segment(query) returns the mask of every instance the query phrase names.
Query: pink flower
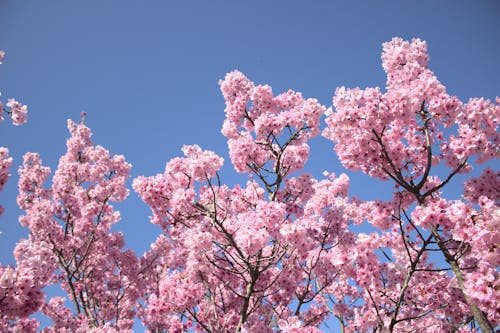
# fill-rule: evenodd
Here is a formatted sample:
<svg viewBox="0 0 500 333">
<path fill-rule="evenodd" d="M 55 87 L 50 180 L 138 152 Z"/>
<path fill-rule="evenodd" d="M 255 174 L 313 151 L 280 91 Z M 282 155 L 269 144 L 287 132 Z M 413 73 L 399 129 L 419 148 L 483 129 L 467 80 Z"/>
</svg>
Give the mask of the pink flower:
<svg viewBox="0 0 500 333">
<path fill-rule="evenodd" d="M 10 108 L 9 112 L 11 113 L 12 120 L 14 125 L 20 125 L 24 124 L 27 120 L 27 106 L 20 103 L 13 99 L 9 99 L 6 106 Z"/>
</svg>

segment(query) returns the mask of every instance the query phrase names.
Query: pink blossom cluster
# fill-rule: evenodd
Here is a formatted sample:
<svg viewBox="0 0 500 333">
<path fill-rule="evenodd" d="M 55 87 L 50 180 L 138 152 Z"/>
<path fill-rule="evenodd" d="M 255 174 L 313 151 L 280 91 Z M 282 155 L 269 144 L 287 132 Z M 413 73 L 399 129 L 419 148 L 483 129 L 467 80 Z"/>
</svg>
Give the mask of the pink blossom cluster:
<svg viewBox="0 0 500 333">
<path fill-rule="evenodd" d="M 479 163 L 499 156 L 499 137 L 496 129 L 500 120 L 500 109 L 498 103 L 494 104 L 484 99 L 472 99 L 466 104 L 447 94 L 445 88 L 427 66 L 428 59 L 425 42 L 418 39 L 408 42 L 395 37 L 391 42 L 385 43 L 382 58 L 384 70 L 387 74 L 387 91 L 383 94 L 379 88 L 349 89 L 342 87 L 337 89 L 333 101 L 336 110 L 328 112 L 326 120 L 327 127 L 323 132 L 324 136 L 335 142 L 335 150 L 344 166 L 351 170 L 360 170 L 374 177 L 385 179 L 396 176 L 397 171 L 401 172 L 406 182 L 415 181 L 423 175 L 429 164 L 433 166 L 444 160 L 448 167 L 457 168 L 467 159 L 477 155 Z M 458 127 L 458 134 L 444 137 L 444 132 L 449 130 L 455 123 Z M 432 158 L 429 160 L 429 151 L 433 149 Z M 470 170 L 461 166 L 462 171 Z"/>
<path fill-rule="evenodd" d="M 472 266 L 473 269 L 468 270 L 465 279 L 465 287 L 466 293 L 480 309 L 486 313 L 488 317 L 492 319 L 492 324 L 496 325 L 500 324 L 499 314 L 500 310 L 500 274 L 498 268 L 500 265 L 500 209 L 495 201 L 485 196 L 481 196 L 478 203 L 481 210 L 474 211 L 469 215 L 462 214 L 461 224 L 457 221 L 454 231 L 455 239 L 459 239 L 466 244 L 471 244 L 469 252 L 465 253 L 464 265 Z"/>
<path fill-rule="evenodd" d="M 282 164 L 284 172 L 291 172 L 302 169 L 309 155 L 309 148 L 305 141 L 319 133 L 319 122 L 325 108 L 314 99 L 304 99 L 301 94 L 291 90 L 274 97 L 271 87 L 266 85 L 256 85 L 247 78 L 241 72 L 235 71 L 226 75 L 225 79 L 220 81 L 221 90 L 226 101 L 226 118 L 221 132 L 228 138 L 228 145 L 231 159 L 235 168 L 239 172 L 247 172 L 268 164 L 275 168 Z"/>
<path fill-rule="evenodd" d="M 14 125 L 20 125 L 24 124 L 27 120 L 27 106 L 22 104 L 14 99 L 9 99 L 6 105 L 9 109 L 3 109 L 3 105 L 0 101 L 0 108 L 2 108 L 4 112 L 8 113 L 10 116 Z M 4 119 L 3 118 L 1 114 L 0 115 L 0 121 Z"/>
<path fill-rule="evenodd" d="M 471 98 L 463 107 L 457 115 L 456 122 L 458 126 L 458 134 L 451 136 L 447 148 L 451 152 L 445 151 L 446 154 L 453 155 L 457 160 L 462 160 L 471 156 L 478 156 L 477 163 L 481 163 L 493 159 L 500 158 L 500 134 L 497 130 L 500 122 L 500 98 L 497 98 L 495 103 L 483 98 Z"/>
<path fill-rule="evenodd" d="M 417 207 L 413 212 L 414 223 L 428 229 L 436 225 L 451 233 L 454 237 L 449 237 L 450 249 L 456 255 L 461 258 L 461 264 L 464 271 L 465 281 L 465 293 L 498 325 L 498 314 L 500 310 L 496 301 L 500 296 L 498 292 L 499 280 L 498 268 L 500 264 L 500 231 L 500 211 L 496 203 L 483 195 L 479 201 L 480 212 L 471 205 L 460 201 L 447 201 L 443 199 L 433 202 L 424 207 Z"/>
<path fill-rule="evenodd" d="M 223 164 L 223 159 L 219 157 L 214 153 L 210 151 L 202 151 L 199 146 L 184 146 L 183 151 L 186 157 L 172 159 L 166 166 L 164 174 L 153 177 L 139 177 L 134 179 L 133 186 L 134 190 L 139 193 L 141 197 L 152 209 L 154 214 L 152 218 L 153 223 L 166 227 L 167 223 L 176 223 L 179 221 L 189 220 L 189 217 L 200 215 L 197 208 L 192 206 L 196 195 L 194 187 L 195 182 L 199 182 L 214 177 Z M 168 215 L 164 215 L 166 211 L 170 211 Z"/>
<path fill-rule="evenodd" d="M 500 170 L 495 171 L 488 167 L 483 172 L 479 177 L 471 178 L 464 182 L 464 191 L 463 196 L 469 201 L 474 203 L 478 203 L 481 196 L 484 196 L 492 200 L 498 205 L 500 202 Z"/>
<path fill-rule="evenodd" d="M 2 299 L 0 305 L 2 317 L 10 320 L 19 317 L 25 317 L 37 311 L 43 303 L 44 297 L 41 289 L 47 284 L 50 278 L 51 272 L 55 267 L 55 261 L 52 257 L 47 243 L 35 243 L 25 240 L 17 244 L 14 254 L 16 258 L 17 268 L 0 266 L 0 299 Z"/>
<path fill-rule="evenodd" d="M 444 199 L 440 199 L 434 200 L 428 202 L 426 206 L 420 206 L 416 207 L 412 214 L 412 219 L 415 224 L 425 229 L 429 229 L 433 226 L 437 226 L 438 225 L 446 229 L 451 229 L 454 225 L 453 217 L 450 214 L 450 205 L 451 203 Z"/>
</svg>

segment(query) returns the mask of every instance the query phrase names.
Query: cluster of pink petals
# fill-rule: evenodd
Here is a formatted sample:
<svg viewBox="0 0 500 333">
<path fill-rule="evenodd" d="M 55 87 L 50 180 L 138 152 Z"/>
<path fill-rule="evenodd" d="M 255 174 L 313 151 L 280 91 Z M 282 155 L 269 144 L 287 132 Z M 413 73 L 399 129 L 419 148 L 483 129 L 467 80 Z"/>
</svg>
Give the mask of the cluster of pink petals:
<svg viewBox="0 0 500 333">
<path fill-rule="evenodd" d="M 22 104 L 14 99 L 9 99 L 6 105 L 9 109 L 7 109 L 7 113 L 9 113 L 11 117 L 12 121 L 14 125 L 20 125 L 24 124 L 27 120 L 27 106 Z M 0 104 L 0 109 L 2 106 L 0 102 Z"/>
<path fill-rule="evenodd" d="M 469 201 L 474 203 L 478 203 L 481 196 L 484 196 L 499 204 L 500 200 L 500 191 L 497 189 L 500 189 L 500 170 L 495 171 L 488 167 L 483 172 L 479 177 L 471 178 L 464 182 L 464 187 L 463 196 Z"/>
<path fill-rule="evenodd" d="M 500 134 L 497 129 L 500 123 L 500 98 L 497 98 L 495 103 L 483 98 L 471 98 L 468 102 L 457 115 L 456 120 L 458 127 L 458 134 L 451 136 L 448 144 L 448 148 L 457 159 L 462 160 L 471 156 L 478 156 L 477 163 L 480 163 L 500 157 Z"/>
<path fill-rule="evenodd" d="M 223 159 L 219 157 L 214 153 L 210 151 L 202 151 L 198 145 L 192 146 L 184 146 L 183 151 L 186 157 L 182 158 L 175 158 L 167 163 L 164 174 L 146 178 L 141 176 L 133 180 L 133 188 L 152 209 L 154 214 L 152 218 L 153 223 L 166 227 L 166 223 L 175 223 L 177 219 L 182 219 L 186 216 L 196 215 L 197 210 L 193 205 L 196 194 L 193 187 L 195 183 L 214 177 L 223 164 Z M 169 211 L 168 215 L 164 214 Z"/>
<path fill-rule="evenodd" d="M 470 244 L 472 244 L 471 249 L 464 261 L 467 265 L 472 265 L 476 268 L 467 272 L 465 283 L 466 292 L 480 309 L 486 313 L 492 320 L 492 324 L 496 325 L 500 324 L 500 319 L 498 315 L 500 311 L 500 276 L 498 269 L 500 265 L 500 209 L 497 202 L 485 196 L 479 197 L 479 204 L 480 210 L 471 215 L 471 219 L 466 222 L 458 223 L 454 231 L 458 238 L 462 238 Z"/>
<path fill-rule="evenodd" d="M 325 137 L 335 142 L 335 149 L 343 165 L 349 170 L 360 170 L 374 177 L 388 179 L 387 170 L 401 169 L 407 180 L 414 180 L 423 174 L 428 162 L 425 146 L 428 139 L 435 152 L 431 164 L 436 165 L 443 159 L 447 166 L 455 168 L 466 159 L 476 155 L 480 163 L 500 156 L 499 144 L 500 138 L 497 129 L 500 119 L 500 106 L 484 99 L 472 99 L 465 105 L 455 97 L 447 94 L 445 88 L 427 67 L 428 58 L 425 42 L 418 39 L 409 42 L 395 37 L 391 42 L 385 43 L 382 58 L 384 70 L 387 74 L 387 92 L 383 94 L 379 88 L 349 89 L 342 87 L 337 89 L 333 101 L 336 112 L 330 111 L 326 120 L 327 128 L 322 132 Z M 455 123 L 458 127 L 458 133 L 445 138 L 443 133 L 451 128 Z M 428 138 L 422 131 L 424 124 L 428 130 Z M 391 166 L 386 159 L 393 161 Z"/>
<path fill-rule="evenodd" d="M 314 99 L 304 99 L 301 94 L 290 90 L 275 97 L 270 86 L 256 85 L 237 70 L 226 75 L 225 79 L 220 81 L 220 87 L 226 102 L 226 118 L 221 132 L 228 138 L 228 145 L 231 159 L 235 168 L 239 172 L 247 172 L 254 168 L 269 164 L 275 166 L 280 163 L 284 164 L 287 171 L 291 172 L 302 169 L 309 154 L 309 149 L 305 141 L 319 133 L 319 122 L 325 108 Z M 282 159 L 275 153 L 285 147 Z"/>
<path fill-rule="evenodd" d="M 15 270 L 11 267 L 4 267 L 1 275 L 2 283 L 2 313 L 10 318 L 20 317 L 24 317 L 36 311 L 43 301 L 43 295 L 41 290 L 51 278 L 51 273 L 55 267 L 56 262 L 51 256 L 49 244 L 42 242 L 31 242 L 28 240 L 23 240 L 17 244 L 14 254 L 16 259 L 17 266 Z"/>
</svg>

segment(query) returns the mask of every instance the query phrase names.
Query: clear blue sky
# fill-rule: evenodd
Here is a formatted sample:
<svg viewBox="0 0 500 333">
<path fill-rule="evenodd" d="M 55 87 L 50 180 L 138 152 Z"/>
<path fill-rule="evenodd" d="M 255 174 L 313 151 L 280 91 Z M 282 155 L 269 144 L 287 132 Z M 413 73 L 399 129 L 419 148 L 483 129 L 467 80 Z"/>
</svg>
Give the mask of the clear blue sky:
<svg viewBox="0 0 500 333">
<path fill-rule="evenodd" d="M 500 0 L 399 1 L 59 1 L 0 1 L 0 46 L 7 54 L 6 61 L 0 67 L 0 89 L 3 101 L 12 96 L 29 106 L 29 122 L 18 128 L 3 122 L 0 126 L 0 146 L 7 146 L 15 160 L 11 171 L 13 175 L 0 195 L 0 202 L 7 211 L 0 219 L 0 263 L 13 263 L 12 250 L 16 242 L 28 233 L 18 225 L 15 198 L 17 194 L 17 167 L 26 151 L 40 152 L 45 165 L 55 170 L 59 156 L 65 152 L 67 118 L 78 120 L 81 110 L 88 112 L 86 123 L 94 133 L 94 142 L 105 147 L 115 154 L 124 154 L 133 167 L 132 176 L 160 174 L 168 160 L 181 154 L 182 144 L 198 144 L 224 157 L 223 182 L 233 183 L 245 178 L 235 174 L 230 163 L 224 138 L 220 133 L 224 112 L 224 102 L 217 83 L 228 71 L 239 69 L 256 83 L 271 84 L 275 93 L 294 89 L 329 106 L 336 86 L 385 86 L 385 76 L 380 62 L 381 44 L 395 36 L 406 38 L 418 37 L 427 41 L 431 59 L 430 66 L 450 92 L 465 101 L 470 97 L 482 96 L 492 99 L 500 93 Z M 141 255 L 161 230 L 148 222 L 150 212 L 133 191 L 124 205 L 117 205 L 124 219 L 115 228 L 124 231 L 128 244 Z M 310 161 L 305 168 L 319 177 L 323 171 L 343 172 L 332 150 L 332 143 L 319 137 L 314 142 Z M 373 187 L 378 184 L 359 174 L 352 175 L 351 194 L 364 198 L 375 198 L 379 191 Z M 454 183 L 459 192 L 460 184 Z"/>
</svg>

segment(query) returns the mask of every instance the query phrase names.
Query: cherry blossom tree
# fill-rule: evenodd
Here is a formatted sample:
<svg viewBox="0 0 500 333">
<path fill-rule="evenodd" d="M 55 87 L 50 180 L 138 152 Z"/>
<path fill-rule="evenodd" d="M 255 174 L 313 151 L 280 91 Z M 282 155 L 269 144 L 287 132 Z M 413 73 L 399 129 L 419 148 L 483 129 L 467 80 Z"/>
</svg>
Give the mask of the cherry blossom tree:
<svg viewBox="0 0 500 333">
<path fill-rule="evenodd" d="M 111 202 L 123 201 L 128 194 L 125 184 L 129 174 L 130 166 L 121 155 L 111 156 L 108 151 L 99 146 L 94 146 L 90 139 L 91 132 L 84 124 L 67 121 L 71 136 L 67 143 L 67 153 L 61 157 L 50 188 L 43 188 L 50 174 L 49 168 L 42 165 L 38 154 L 26 153 L 20 170 L 18 205 L 27 213 L 20 217 L 20 223 L 30 229 L 29 238 L 16 245 L 15 256 L 19 267 L 15 273 L 11 267 L 2 272 L 2 290 L 3 296 L 0 300 L 2 319 L 2 331 L 12 330 L 35 331 L 37 324 L 33 318 L 28 329 L 26 321 L 16 322 L 16 318 L 24 318 L 35 311 L 41 311 L 53 321 L 54 325 L 45 332 L 86 332 L 94 328 L 100 328 L 107 332 L 116 331 L 131 331 L 135 314 L 135 306 L 140 294 L 138 283 L 139 260 L 131 250 L 123 251 L 124 242 L 122 233 L 110 232 L 111 225 L 121 220 L 119 213 L 113 210 Z M 61 297 L 53 297 L 46 301 L 41 289 L 50 284 L 60 285 L 72 303 L 69 309 Z"/>
<path fill-rule="evenodd" d="M 50 173 L 37 154 L 27 153 L 20 170 L 18 205 L 25 213 L 19 221 L 30 230 L 29 238 L 20 242 L 15 249 L 17 268 L 0 266 L 0 329 L 5 332 L 36 332 L 40 324 L 30 314 L 41 312 L 52 320 L 53 326 L 43 328 L 44 332 L 98 332 L 131 331 L 137 318 L 151 332 L 319 332 L 335 321 L 343 332 L 492 332 L 500 323 L 500 289 L 498 268 L 500 260 L 500 172 L 487 166 L 479 177 L 471 176 L 473 168 L 499 157 L 500 100 L 472 99 L 465 103 L 448 93 L 429 68 L 425 41 L 396 39 L 384 44 L 382 63 L 388 79 L 385 93 L 379 88 L 337 88 L 331 109 L 292 90 L 276 95 L 268 85 L 257 85 L 236 70 L 219 82 L 226 104 L 222 134 L 227 138 L 230 158 L 236 171 L 249 176 L 246 184 L 226 186 L 220 173 L 224 160 L 215 153 L 195 145 L 182 147 L 184 156 L 169 160 L 162 174 L 134 179 L 132 187 L 152 211 L 151 220 L 162 232 L 142 257 L 124 248 L 124 236 L 109 229 L 121 218 L 111 203 L 126 200 L 130 165 L 123 158 L 93 144 L 90 129 L 83 123 L 68 122 L 70 137 L 50 186 L 46 186 Z M 321 134 L 334 142 L 335 151 L 344 167 L 395 184 L 391 201 L 363 201 L 349 194 L 349 176 L 326 172 L 320 180 L 305 171 L 310 139 Z M 443 190 L 460 175 L 468 175 L 460 200 L 447 200 Z M 44 286 L 57 285 L 66 297 L 44 295 Z M 23 110 L 13 102 L 10 109 Z M 320 124 L 326 114 L 326 128 Z"/>
<path fill-rule="evenodd" d="M 468 174 L 475 165 L 500 157 L 500 136 L 497 131 L 500 118 L 500 98 L 494 103 L 482 98 L 472 98 L 466 104 L 448 93 L 429 68 L 425 42 L 415 39 L 410 42 L 397 38 L 384 44 L 382 60 L 387 76 L 387 88 L 384 94 L 379 88 L 355 89 L 338 88 L 334 97 L 335 112 L 329 111 L 323 135 L 335 142 L 335 150 L 344 166 L 350 170 L 360 170 L 373 177 L 394 182 L 396 188 L 392 202 L 375 202 L 377 209 L 368 220 L 384 234 L 392 234 L 399 244 L 393 244 L 385 264 L 400 271 L 398 278 L 392 281 L 397 287 L 387 294 L 387 278 L 384 273 L 379 276 L 382 288 L 374 286 L 363 291 L 371 296 L 364 302 L 371 307 L 367 312 L 376 318 L 377 328 L 422 327 L 440 325 L 456 331 L 465 323 L 476 323 L 483 332 L 490 332 L 499 323 L 500 303 L 498 266 L 500 262 L 499 203 L 499 172 L 488 169 L 477 179 L 472 178 L 465 183 L 464 194 L 462 200 L 446 200 L 441 191 L 458 174 Z M 439 265 L 428 260 L 431 251 L 438 251 L 447 264 Z M 444 165 L 448 170 L 441 179 L 435 169 Z M 438 288 L 432 293 L 428 288 Z"/>
</svg>

